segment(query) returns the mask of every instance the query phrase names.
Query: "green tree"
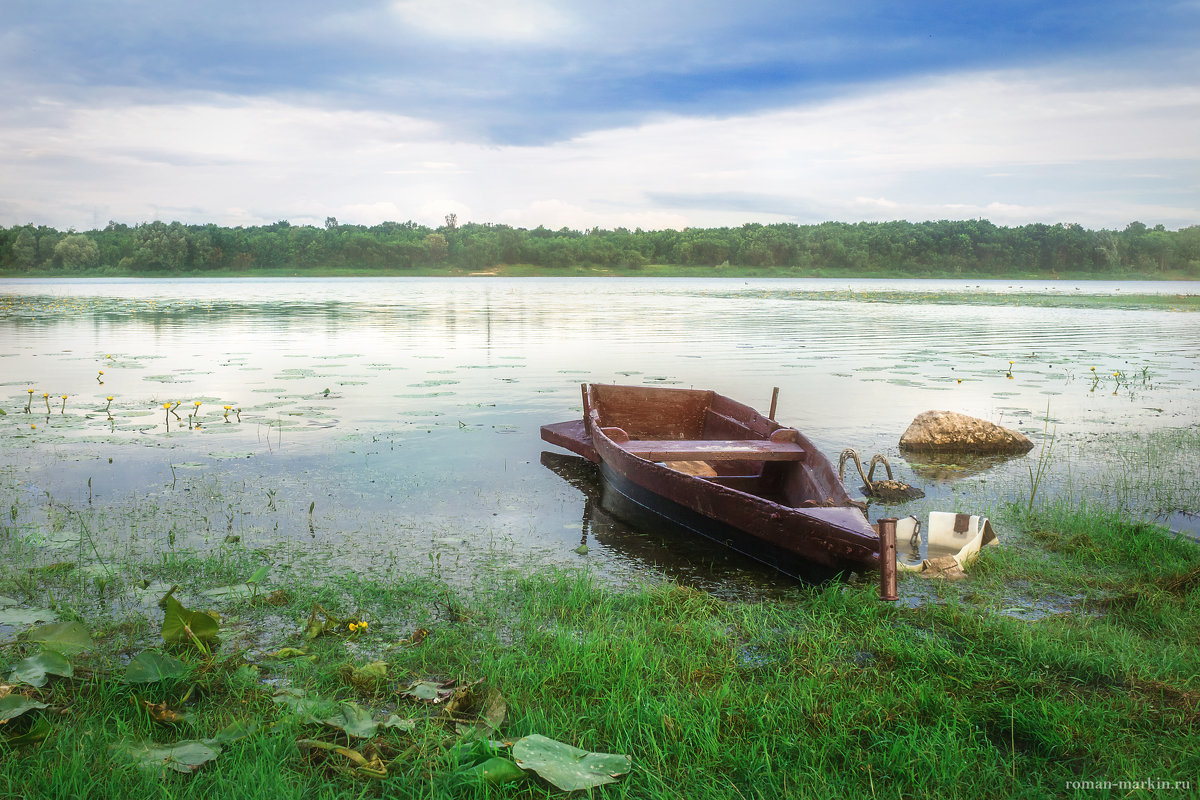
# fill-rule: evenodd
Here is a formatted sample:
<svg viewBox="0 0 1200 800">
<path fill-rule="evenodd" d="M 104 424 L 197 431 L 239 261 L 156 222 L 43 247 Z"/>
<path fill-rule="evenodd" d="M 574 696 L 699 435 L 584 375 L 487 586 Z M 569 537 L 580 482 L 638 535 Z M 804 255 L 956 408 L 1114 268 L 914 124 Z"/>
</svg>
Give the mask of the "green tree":
<svg viewBox="0 0 1200 800">
<path fill-rule="evenodd" d="M 447 240 L 445 236 L 439 233 L 431 233 L 425 236 L 425 244 L 429 262 L 435 264 L 444 262 L 447 257 L 449 248 Z"/>
<path fill-rule="evenodd" d="M 65 237 L 58 242 L 54 250 L 54 262 L 67 270 L 80 270 L 96 266 L 99 262 L 100 250 L 96 242 L 87 236 L 79 234 L 72 234 Z"/>
<path fill-rule="evenodd" d="M 12 248 L 12 258 L 14 266 L 22 270 L 30 270 L 36 265 L 38 252 L 37 238 L 30 226 L 24 226 L 15 238 Z"/>
</svg>

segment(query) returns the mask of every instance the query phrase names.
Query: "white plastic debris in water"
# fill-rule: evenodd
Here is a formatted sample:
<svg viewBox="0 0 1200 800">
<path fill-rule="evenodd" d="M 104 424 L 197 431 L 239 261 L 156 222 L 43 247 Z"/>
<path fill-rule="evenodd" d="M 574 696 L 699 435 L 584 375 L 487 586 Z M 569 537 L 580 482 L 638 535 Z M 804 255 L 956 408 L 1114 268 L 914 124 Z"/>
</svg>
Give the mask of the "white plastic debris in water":
<svg viewBox="0 0 1200 800">
<path fill-rule="evenodd" d="M 912 516 L 898 520 L 896 529 L 897 565 L 900 570 L 921 573 L 927 576 L 954 579 L 965 577 L 965 570 L 977 558 L 982 547 L 998 543 L 998 539 L 986 517 L 948 512 L 931 512 L 923 533 L 927 543 L 924 558 L 921 554 L 921 525 L 919 520 Z"/>
</svg>

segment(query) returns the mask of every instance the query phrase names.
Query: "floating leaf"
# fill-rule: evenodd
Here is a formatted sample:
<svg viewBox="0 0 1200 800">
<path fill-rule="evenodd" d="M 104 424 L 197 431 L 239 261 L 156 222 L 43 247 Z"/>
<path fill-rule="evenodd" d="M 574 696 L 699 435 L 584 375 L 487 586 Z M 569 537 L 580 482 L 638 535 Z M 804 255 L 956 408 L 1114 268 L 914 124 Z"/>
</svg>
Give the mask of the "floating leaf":
<svg viewBox="0 0 1200 800">
<path fill-rule="evenodd" d="M 273 702 L 288 706 L 294 714 L 309 722 L 318 723 L 322 721 L 316 716 L 323 708 L 327 708 L 328 704 L 316 698 L 308 697 L 304 689 L 286 688 L 275 693 L 272 698 Z"/>
<path fill-rule="evenodd" d="M 17 747 L 42 741 L 52 732 L 53 728 L 50 722 L 44 717 L 39 717 L 30 727 L 25 733 L 8 736 L 2 740 L 11 747 Z"/>
<path fill-rule="evenodd" d="M 161 746 L 152 742 L 140 741 L 130 741 L 114 744 L 111 749 L 116 752 L 124 754 L 141 767 L 156 770 L 165 768 L 184 773 L 192 773 L 205 763 L 214 759 L 221 753 L 221 747 L 216 744 L 193 740 L 189 740 L 166 746 Z"/>
<path fill-rule="evenodd" d="M 62 655 L 52 650 L 44 650 L 34 655 L 26 658 L 15 664 L 10 680 L 23 682 L 36 687 L 40 687 L 46 684 L 49 675 L 55 675 L 63 677 L 73 677 L 73 668 L 69 661 Z"/>
<path fill-rule="evenodd" d="M 38 608 L 21 608 L 13 606 L 0 607 L 0 625 L 19 628 L 56 619 L 56 614 L 52 609 Z"/>
<path fill-rule="evenodd" d="M 409 718 L 403 718 L 393 714 L 387 717 L 380 725 L 385 728 L 395 728 L 407 732 L 414 730 L 417 724 L 417 720 Z"/>
<path fill-rule="evenodd" d="M 210 641 L 216 638 L 219 628 L 218 621 L 208 614 L 187 609 L 169 593 L 163 599 L 165 603 L 165 609 L 161 632 L 164 640 L 170 643 L 188 642 L 193 643 Z"/>
<path fill-rule="evenodd" d="M 255 721 L 246 722 L 242 721 L 235 721 L 219 731 L 211 738 L 203 740 L 206 744 L 215 744 L 220 745 L 245 738 L 256 732 L 258 725 Z"/>
<path fill-rule="evenodd" d="M 10 694 L 0 698 L 0 723 L 5 723 L 22 715 L 31 710 L 48 708 L 47 704 L 36 701 L 19 694 Z"/>
<path fill-rule="evenodd" d="M 455 690 L 447 687 L 453 686 L 454 681 L 445 682 L 425 681 L 415 681 L 398 694 L 427 702 L 438 703 L 453 695 Z"/>
<path fill-rule="evenodd" d="M 307 657 L 308 653 L 302 649 L 291 647 L 285 647 L 264 655 L 267 658 L 289 659 L 296 658 Z"/>
<path fill-rule="evenodd" d="M 494 688 L 487 693 L 481 713 L 481 720 L 494 730 L 498 730 L 503 723 L 507 712 L 506 702 L 502 694 Z"/>
<path fill-rule="evenodd" d="M 340 673 L 355 687 L 360 690 L 367 691 L 379 688 L 386 682 L 388 667 L 386 661 L 374 661 L 360 667 L 343 666 Z"/>
<path fill-rule="evenodd" d="M 516 781 L 527 779 L 529 774 L 520 768 L 511 760 L 497 755 L 479 764 L 453 773 L 448 780 L 447 788 L 455 788 L 465 785 L 477 785 L 486 784 L 495 786 Z"/>
<path fill-rule="evenodd" d="M 38 643 L 47 648 L 61 652 L 76 652 L 93 648 L 97 644 L 91 640 L 91 634 L 85 626 L 79 622 L 52 622 L 52 624 L 37 627 L 25 634 L 25 638 Z"/>
<path fill-rule="evenodd" d="M 182 677 L 188 673 L 189 668 L 185 663 L 170 656 L 154 651 L 148 650 L 142 652 L 131 661 L 126 670 L 125 679 L 127 683 L 149 683 Z"/>
<path fill-rule="evenodd" d="M 379 724 L 374 720 L 370 711 L 363 709 L 353 702 L 347 702 L 340 705 L 336 714 L 321 721 L 325 724 L 342 730 L 349 736 L 361 738 L 370 738 L 374 736 Z"/>
<path fill-rule="evenodd" d="M 534 733 L 515 742 L 512 751 L 518 767 L 536 772 L 541 777 L 563 791 L 573 791 L 587 789 L 613 782 L 630 771 L 632 764 L 630 756 L 588 752 Z"/>
</svg>

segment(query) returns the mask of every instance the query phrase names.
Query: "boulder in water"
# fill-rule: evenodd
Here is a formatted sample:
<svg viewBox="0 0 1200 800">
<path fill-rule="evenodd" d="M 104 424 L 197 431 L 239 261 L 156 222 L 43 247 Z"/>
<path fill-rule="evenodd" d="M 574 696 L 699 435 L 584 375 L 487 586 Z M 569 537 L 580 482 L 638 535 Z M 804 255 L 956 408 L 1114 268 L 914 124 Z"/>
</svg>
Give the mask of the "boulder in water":
<svg viewBox="0 0 1200 800">
<path fill-rule="evenodd" d="M 919 452 L 946 452 L 984 454 L 1001 454 L 1018 455 L 1026 453 L 1034 447 L 1031 440 L 1019 432 L 1000 426 L 988 421 L 952 411 L 927 411 L 917 416 L 901 437 L 899 444 L 902 449 Z"/>
</svg>

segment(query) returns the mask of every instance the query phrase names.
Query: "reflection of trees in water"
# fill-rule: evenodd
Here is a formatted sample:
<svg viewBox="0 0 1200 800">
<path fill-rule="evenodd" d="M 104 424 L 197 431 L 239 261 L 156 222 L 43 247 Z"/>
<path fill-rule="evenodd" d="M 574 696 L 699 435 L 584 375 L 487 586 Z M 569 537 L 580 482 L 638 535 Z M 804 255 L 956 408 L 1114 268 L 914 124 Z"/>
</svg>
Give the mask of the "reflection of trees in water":
<svg viewBox="0 0 1200 800">
<path fill-rule="evenodd" d="M 659 573 L 676 582 L 702 589 L 714 595 L 737 598 L 778 596 L 798 587 L 796 581 L 750 558 L 677 527 L 661 517 L 633 503 L 605 483 L 597 466 L 578 456 L 541 452 L 541 463 L 584 495 L 581 523 L 581 543 L 591 546 L 597 543 L 617 555 L 633 562 L 640 569 Z"/>
</svg>

